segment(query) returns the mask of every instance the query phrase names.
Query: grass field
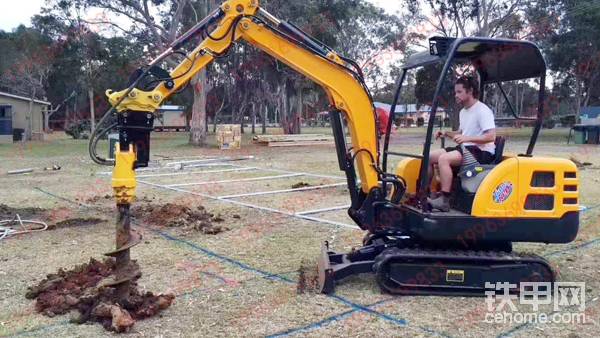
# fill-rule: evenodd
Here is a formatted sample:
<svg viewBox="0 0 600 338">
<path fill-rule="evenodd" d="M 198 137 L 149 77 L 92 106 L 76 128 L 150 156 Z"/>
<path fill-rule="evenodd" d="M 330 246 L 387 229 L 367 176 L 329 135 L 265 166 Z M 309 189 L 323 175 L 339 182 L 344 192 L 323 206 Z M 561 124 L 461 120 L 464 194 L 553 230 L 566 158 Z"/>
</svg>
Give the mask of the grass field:
<svg viewBox="0 0 600 338">
<path fill-rule="evenodd" d="M 538 337 L 595 337 L 600 331 L 600 207 L 600 149 L 596 146 L 567 145 L 567 129 L 543 130 L 535 155 L 567 158 L 574 157 L 593 164 L 581 172 L 581 204 L 588 208 L 581 215 L 581 230 L 575 242 L 563 245 L 517 244 L 516 250 L 536 253 L 550 260 L 559 272 L 561 281 L 586 282 L 587 324 L 485 324 L 486 305 L 483 298 L 399 297 L 382 294 L 371 275 L 351 276 L 337 287 L 335 295 L 297 294 L 296 289 L 299 266 L 316 261 L 322 241 L 328 240 L 336 251 L 346 251 L 359 245 L 364 234 L 360 230 L 300 219 L 281 213 L 257 210 L 209 197 L 247 192 L 285 189 L 302 182 L 314 185 L 341 182 L 337 179 L 299 176 L 274 180 L 198 185 L 175 191 L 148 184 L 168 185 L 278 175 L 269 169 L 337 176 L 341 176 L 333 146 L 323 146 L 279 149 L 252 145 L 246 133 L 242 150 L 220 151 L 213 145 L 201 149 L 188 146 L 185 133 L 153 133 L 152 162 L 156 166 L 184 159 L 215 156 L 254 156 L 235 164 L 259 169 L 246 172 L 199 173 L 194 169 L 181 175 L 143 178 L 138 187 L 139 203 L 201 205 L 215 215 L 220 214 L 229 230 L 213 236 L 137 221 L 135 227 L 145 236 L 142 244 L 132 249 L 132 256 L 141 266 L 143 275 L 139 282 L 141 290 L 176 293 L 175 303 L 158 317 L 138 322 L 129 335 L 176 337 L 207 336 L 232 337 L 281 336 L 319 336 L 470 337 L 493 336 Z M 46 220 L 50 223 L 60 219 L 96 217 L 105 220 L 99 224 L 68 227 L 17 236 L 0 241 L 0 336 L 97 337 L 111 335 L 98 325 L 77 325 L 69 322 L 70 315 L 50 318 L 35 312 L 34 303 L 24 297 L 28 287 L 60 268 L 69 268 L 88 261 L 90 257 L 99 258 L 113 247 L 115 210 L 111 198 L 110 177 L 103 173 L 111 169 L 94 165 L 87 154 L 87 142 L 72 140 L 57 132 L 48 141 L 0 146 L 0 203 L 15 207 L 39 207 L 51 210 Z M 350 200 L 344 187 L 299 193 L 245 197 L 236 201 L 292 212 L 343 205 Z M 415 153 L 421 152 L 423 129 L 398 130 L 392 141 L 394 150 Z M 501 130 L 508 140 L 506 151 L 520 153 L 526 149 L 531 129 Z M 59 163 L 61 171 L 38 170 L 26 175 L 6 175 L 7 170 L 48 167 Z M 331 221 L 352 223 L 343 210 L 316 215 Z M 330 133 L 329 129 L 306 129 L 304 133 Z M 531 312 L 531 306 L 519 305 L 520 311 Z M 542 311 L 553 312 L 549 304 Z"/>
</svg>

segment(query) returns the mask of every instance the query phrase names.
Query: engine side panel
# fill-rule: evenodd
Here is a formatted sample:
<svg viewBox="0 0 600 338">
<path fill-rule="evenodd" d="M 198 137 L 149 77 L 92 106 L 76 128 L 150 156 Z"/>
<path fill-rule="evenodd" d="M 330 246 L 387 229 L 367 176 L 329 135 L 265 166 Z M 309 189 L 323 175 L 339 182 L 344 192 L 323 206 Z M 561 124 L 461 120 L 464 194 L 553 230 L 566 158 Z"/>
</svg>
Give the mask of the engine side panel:
<svg viewBox="0 0 600 338">
<path fill-rule="evenodd" d="M 576 165 L 572 161 L 565 159 L 537 157 L 513 157 L 505 160 L 496 167 L 483 181 L 477 192 L 473 203 L 472 216 L 491 218 L 562 218 L 567 212 L 579 212 L 579 176 Z"/>
</svg>

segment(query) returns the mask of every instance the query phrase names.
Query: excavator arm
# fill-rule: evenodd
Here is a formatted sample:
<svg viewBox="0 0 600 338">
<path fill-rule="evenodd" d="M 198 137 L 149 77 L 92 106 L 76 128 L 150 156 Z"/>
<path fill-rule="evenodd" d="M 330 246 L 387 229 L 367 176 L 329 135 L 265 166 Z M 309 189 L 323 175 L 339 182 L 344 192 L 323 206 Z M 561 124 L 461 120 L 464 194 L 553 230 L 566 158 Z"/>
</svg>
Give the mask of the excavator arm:
<svg viewBox="0 0 600 338">
<path fill-rule="evenodd" d="M 183 87 L 195 75 L 218 57 L 226 53 L 234 43 L 243 40 L 279 60 L 322 86 L 327 94 L 333 110 L 341 112 L 346 119 L 353 146 L 351 154 L 346 153 L 352 165 L 356 162 L 362 193 L 367 194 L 374 188 L 379 186 L 378 171 L 378 142 L 374 110 L 371 99 L 364 83 L 358 67 L 307 35 L 292 24 L 279 20 L 260 7 L 258 0 L 230 0 L 222 3 L 219 8 L 170 45 L 169 49 L 148 65 L 148 69 L 154 68 L 165 57 L 175 53 L 181 53 L 180 49 L 193 38 L 201 35 L 205 37 L 192 52 L 187 54 L 184 60 L 155 87 L 149 90 L 144 90 L 135 86 L 119 92 L 107 91 L 109 101 L 118 113 L 121 125 L 129 123 L 134 124 L 129 136 L 133 135 L 143 125 L 147 126 L 149 122 L 144 116 L 155 112 L 164 101 Z M 146 146 L 149 139 L 143 136 L 141 140 L 119 140 L 131 144 L 136 144 L 137 166 L 143 166 L 148 158 L 147 153 L 140 157 L 141 146 Z M 121 149 L 126 152 L 128 148 L 121 144 Z M 134 122 L 136 115 L 141 117 Z M 126 122 L 123 115 L 128 117 Z"/>
</svg>

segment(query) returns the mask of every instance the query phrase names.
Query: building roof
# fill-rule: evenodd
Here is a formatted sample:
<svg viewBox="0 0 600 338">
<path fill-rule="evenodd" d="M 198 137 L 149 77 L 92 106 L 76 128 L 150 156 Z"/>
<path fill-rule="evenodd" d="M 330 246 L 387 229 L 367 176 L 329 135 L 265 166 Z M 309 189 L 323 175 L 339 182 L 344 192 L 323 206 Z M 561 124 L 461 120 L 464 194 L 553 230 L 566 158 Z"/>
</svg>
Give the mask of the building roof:
<svg viewBox="0 0 600 338">
<path fill-rule="evenodd" d="M 0 97 L 8 97 L 25 101 L 30 101 L 30 98 L 25 97 L 8 93 L 4 92 L 0 92 Z M 37 103 L 44 105 L 51 105 L 51 103 L 47 101 L 44 101 L 35 99 L 34 102 Z"/>
<path fill-rule="evenodd" d="M 432 108 L 428 105 L 423 105 L 417 106 L 417 104 L 397 104 L 395 114 L 411 114 L 421 112 L 421 113 L 426 112 L 430 112 Z M 391 105 L 389 104 L 378 102 L 374 102 L 374 106 L 377 108 L 382 108 L 387 111 L 391 111 Z M 444 110 L 442 107 L 438 107 L 437 111 L 440 112 Z"/>
<path fill-rule="evenodd" d="M 587 107 L 582 107 L 581 110 L 581 118 L 588 119 L 594 119 L 599 117 L 600 115 L 600 106 L 589 106 Z"/>
<path fill-rule="evenodd" d="M 415 104 L 399 104 L 396 106 L 396 110 L 395 112 L 396 114 L 415 113 L 419 110 L 417 110 L 417 105 Z M 385 111 L 390 111 L 391 109 L 391 105 L 389 104 L 378 102 L 374 102 L 374 106 L 377 108 L 381 108 L 387 110 Z"/>
</svg>

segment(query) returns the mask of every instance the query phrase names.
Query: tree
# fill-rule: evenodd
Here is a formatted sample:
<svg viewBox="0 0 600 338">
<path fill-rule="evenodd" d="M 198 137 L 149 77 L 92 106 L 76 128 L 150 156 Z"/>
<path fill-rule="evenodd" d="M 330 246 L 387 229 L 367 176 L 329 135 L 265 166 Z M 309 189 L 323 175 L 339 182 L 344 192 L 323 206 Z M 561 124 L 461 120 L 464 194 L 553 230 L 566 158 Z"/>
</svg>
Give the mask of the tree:
<svg viewBox="0 0 600 338">
<path fill-rule="evenodd" d="M 600 5 L 597 1 L 589 0 L 542 0 L 532 2 L 527 12 L 529 21 L 534 28 L 531 34 L 541 41 L 549 63 L 550 69 L 556 72 L 557 83 L 570 84 L 572 89 L 571 94 L 574 99 L 572 108 L 579 120 L 581 108 L 589 105 L 594 93 L 598 88 L 597 84 L 600 74 Z"/>
<path fill-rule="evenodd" d="M 57 42 L 67 35 L 60 60 L 54 64 L 52 75 L 57 81 L 67 74 L 77 74 L 77 86 L 70 80 L 50 89 L 59 103 L 74 89 L 89 88 L 102 93 L 104 88 L 122 88 L 125 84 L 115 85 L 117 79 L 126 80 L 128 74 L 119 73 L 116 77 L 111 64 L 120 62 L 112 52 L 110 44 L 119 43 L 127 52 L 127 69 L 134 64 L 147 63 L 148 59 L 164 49 L 176 36 L 205 16 L 216 3 L 211 0 L 48 0 L 51 7 L 44 17 L 49 23 L 53 19 L 65 26 L 50 24 L 43 28 L 50 32 L 63 32 L 52 35 Z M 205 139 L 206 119 L 210 116 L 214 122 L 227 119 L 243 125 L 247 115 L 254 122 L 259 115 L 265 128 L 268 117 L 277 120 L 288 133 L 299 133 L 302 119 L 328 108 L 328 101 L 324 92 L 315 84 L 285 65 L 246 44 L 234 44 L 226 56 L 219 58 L 190 82 L 191 86 L 176 97 L 170 98 L 171 102 L 193 102 L 190 141 L 198 145 Z M 405 49 L 409 42 L 405 35 L 405 22 L 374 7 L 364 0 L 313 0 L 292 3 L 281 0 L 263 0 L 260 5 L 282 19 L 293 18 L 294 23 L 343 55 L 355 59 L 365 66 L 365 76 L 376 94 L 390 83 L 388 66 L 377 59 L 379 55 Z M 91 102 L 82 94 L 78 94 L 73 104 L 104 106 L 106 100 Z M 101 9 L 110 15 L 85 19 L 81 14 L 91 8 Z M 75 39 L 84 27 L 93 31 L 103 27 L 102 32 L 85 36 L 93 40 Z M 98 75 L 91 82 L 89 70 L 93 68 Z M 115 16 L 127 18 L 128 24 L 115 20 Z M 95 57 L 97 48 L 108 55 Z M 165 68 L 175 66 L 173 61 L 163 64 Z M 142 54 L 143 48 L 149 52 Z"/>
<path fill-rule="evenodd" d="M 399 17 L 387 14 L 382 10 L 363 0 L 352 1 L 334 0 L 316 0 L 292 3 L 280 0 L 271 0 L 262 5 L 282 19 L 293 18 L 294 23 L 310 35 L 337 51 L 342 55 L 355 60 L 365 68 L 366 81 L 373 86 L 376 92 L 385 87 L 390 81 L 385 64 L 376 57 L 384 53 L 391 53 L 403 49 L 407 44 L 405 33 L 405 24 Z M 295 133 L 300 131 L 300 120 L 308 116 L 303 115 L 309 97 L 310 106 L 314 113 L 327 109 L 328 104 L 324 93 L 320 88 L 300 74 L 278 63 L 269 63 L 270 76 L 267 76 L 268 86 L 275 95 L 275 110 L 280 114 L 282 126 L 285 132 Z"/>
<path fill-rule="evenodd" d="M 522 0 L 405 0 L 413 13 L 420 14 L 425 7 L 432 12 L 433 16 L 422 15 L 421 19 L 429 23 L 438 33 L 448 37 L 485 36 L 485 37 L 514 36 L 515 31 L 519 32 L 519 28 L 522 24 L 520 13 L 526 1 Z"/>
<path fill-rule="evenodd" d="M 67 18 L 76 14 L 79 10 L 98 9 L 113 15 L 84 21 L 90 25 L 107 25 L 113 28 L 114 32 L 127 37 L 146 47 L 148 53 L 140 54 L 138 58 L 143 59 L 148 56 L 155 56 L 166 50 L 171 42 L 187 28 L 207 14 L 214 1 L 209 0 L 69 0 L 49 0 L 52 6 L 52 11 L 61 13 Z M 207 89 L 206 71 L 201 71 L 191 81 L 194 94 L 194 102 L 192 106 L 190 138 L 190 143 L 199 146 L 204 144 L 206 137 L 205 119 L 206 113 L 206 97 Z M 127 19 L 130 26 L 124 26 L 114 19 L 119 17 Z M 169 58 L 164 66 L 173 67 L 178 63 L 174 60 Z"/>
<path fill-rule="evenodd" d="M 422 22 L 431 26 L 436 33 L 446 37 L 461 37 L 474 36 L 491 37 L 518 38 L 523 34 L 524 26 L 523 12 L 525 7 L 525 1 L 521 0 L 405 0 L 412 12 L 420 17 Z M 451 93 L 453 81 L 461 72 L 461 66 L 455 66 L 452 73 L 447 79 L 448 91 L 444 91 L 443 96 L 446 102 L 446 108 L 452 112 L 451 118 L 453 130 L 458 128 L 459 120 L 458 108 L 455 104 Z M 422 87 L 417 79 L 417 89 L 422 88 L 426 90 L 436 83 L 431 82 L 432 70 L 421 70 L 421 79 L 427 81 Z M 495 97 L 500 97 L 500 91 L 493 86 L 488 94 Z M 432 16 L 423 14 L 426 10 L 434 14 Z"/>
</svg>

